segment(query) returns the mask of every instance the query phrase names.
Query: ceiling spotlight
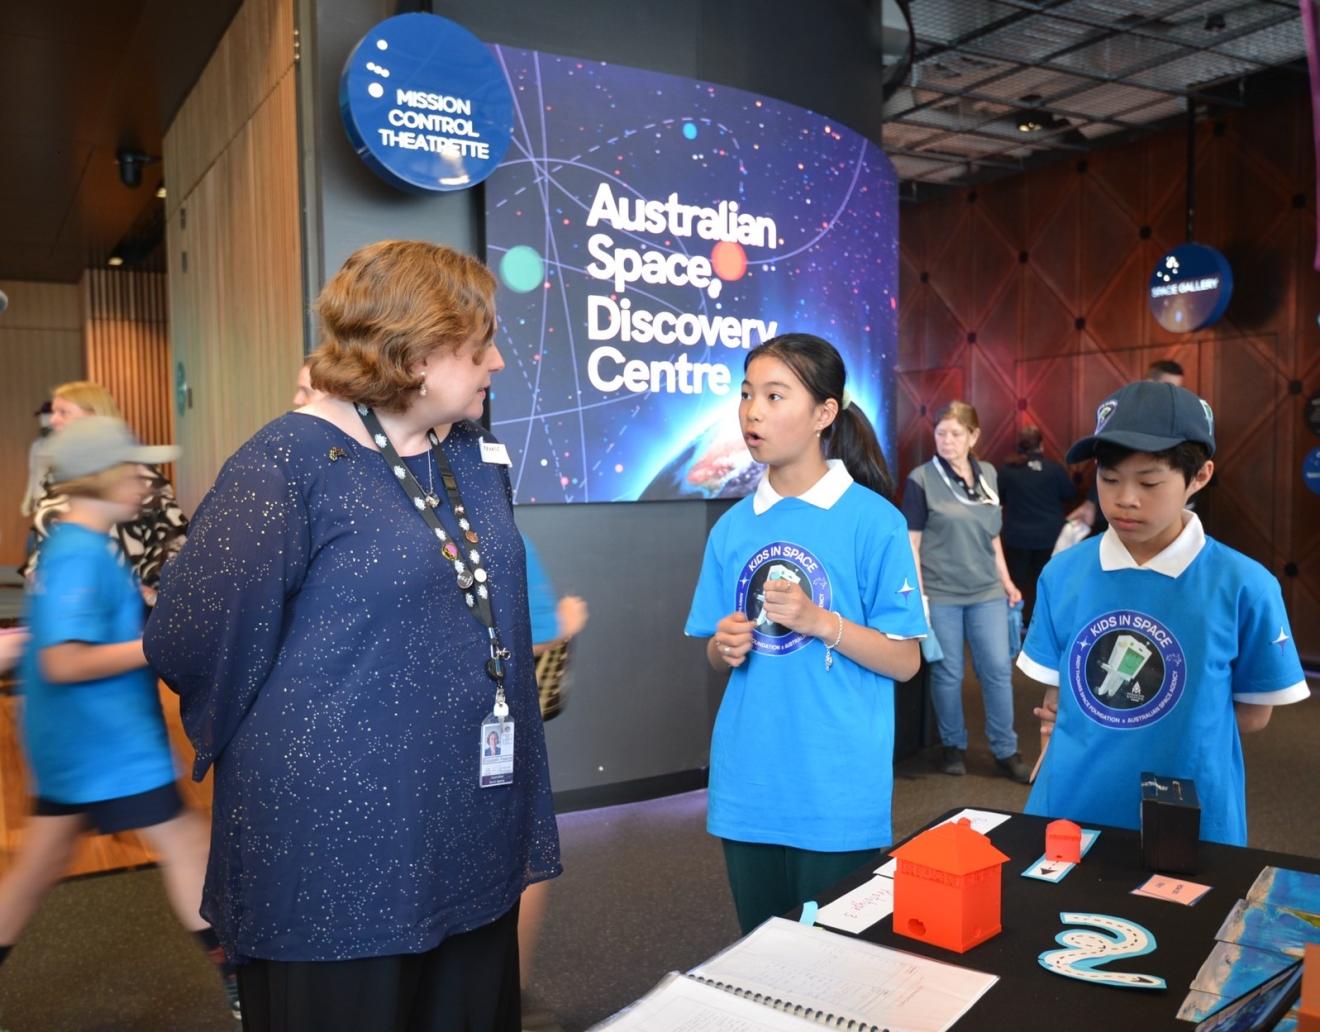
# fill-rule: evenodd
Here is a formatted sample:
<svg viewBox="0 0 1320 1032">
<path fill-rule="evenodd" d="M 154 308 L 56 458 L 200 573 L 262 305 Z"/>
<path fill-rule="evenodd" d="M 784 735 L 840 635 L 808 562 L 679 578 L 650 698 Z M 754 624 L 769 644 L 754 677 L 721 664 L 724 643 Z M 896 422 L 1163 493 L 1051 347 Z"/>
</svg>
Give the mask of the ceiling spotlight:
<svg viewBox="0 0 1320 1032">
<path fill-rule="evenodd" d="M 124 258 L 117 254 L 112 254 L 107 260 L 107 264 L 109 267 L 116 268 L 124 265 Z"/>
<path fill-rule="evenodd" d="M 1023 133 L 1028 133 L 1040 131 L 1043 127 L 1042 123 L 1038 121 L 1032 116 L 1023 116 L 1018 119 L 1017 126 L 1018 130 Z"/>
<path fill-rule="evenodd" d="M 165 199 L 167 195 L 166 186 L 162 184 L 156 189 L 155 196 L 159 199 Z"/>
</svg>

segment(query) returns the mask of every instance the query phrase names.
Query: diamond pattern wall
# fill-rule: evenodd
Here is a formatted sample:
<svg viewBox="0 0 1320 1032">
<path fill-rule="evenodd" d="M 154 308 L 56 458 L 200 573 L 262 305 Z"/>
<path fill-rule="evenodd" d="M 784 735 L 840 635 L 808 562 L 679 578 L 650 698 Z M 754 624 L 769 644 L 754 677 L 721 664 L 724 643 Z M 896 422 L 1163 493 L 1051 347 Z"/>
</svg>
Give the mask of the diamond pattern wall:
<svg viewBox="0 0 1320 1032">
<path fill-rule="evenodd" d="M 1010 455 L 1017 427 L 1033 422 L 1045 432 L 1047 448 L 1057 458 L 1074 438 L 1092 429 L 1094 406 L 1113 388 L 1142 375 L 1151 361 L 1170 357 L 1186 368 L 1188 386 L 1210 400 L 1219 417 L 1220 468 L 1201 508 L 1209 533 L 1259 560 L 1280 578 L 1302 654 L 1320 658 L 1320 498 L 1302 485 L 1301 464 L 1306 451 L 1320 443 L 1301 418 L 1306 397 L 1320 389 L 1320 276 L 1314 270 L 1316 207 L 1308 99 L 1301 93 L 1268 109 L 1236 111 L 1197 125 L 1195 239 L 1223 250 L 1235 267 L 1236 292 L 1225 319 L 1197 335 L 1172 335 L 1155 324 L 1145 301 L 1145 282 L 1161 253 L 1186 239 L 1186 135 L 1177 130 L 903 210 L 901 229 L 903 287 L 897 416 L 899 477 L 932 454 L 931 417 L 943 403 L 960 396 L 977 406 L 983 426 L 981 453 L 997 464 Z"/>
</svg>

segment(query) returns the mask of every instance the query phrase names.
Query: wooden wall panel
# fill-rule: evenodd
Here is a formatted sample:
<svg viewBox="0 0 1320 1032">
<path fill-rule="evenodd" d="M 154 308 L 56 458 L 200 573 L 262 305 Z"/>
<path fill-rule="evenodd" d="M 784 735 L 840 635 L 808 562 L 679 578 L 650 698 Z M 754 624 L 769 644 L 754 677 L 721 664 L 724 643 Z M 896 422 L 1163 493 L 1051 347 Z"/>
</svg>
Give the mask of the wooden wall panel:
<svg viewBox="0 0 1320 1032">
<path fill-rule="evenodd" d="M 87 378 L 103 384 L 115 398 L 126 420 L 145 443 L 169 443 L 173 437 L 172 379 L 169 352 L 166 278 L 163 274 L 119 269 L 90 269 L 84 275 L 82 282 L 83 306 L 86 318 L 85 341 Z"/>
<path fill-rule="evenodd" d="M 165 156 L 174 207 L 168 213 L 167 231 L 172 361 L 183 364 L 192 399 L 176 422 L 176 440 L 183 450 L 175 486 L 185 511 L 194 510 L 226 458 L 261 425 L 287 409 L 302 356 L 303 299 L 301 273 L 295 79 L 293 68 L 291 0 L 247 0 L 199 83 L 165 136 Z M 179 181 L 191 183 L 182 194 L 173 187 Z"/>
<path fill-rule="evenodd" d="M 1320 498 L 1303 488 L 1299 469 L 1305 452 L 1320 443 L 1300 418 L 1306 396 L 1320 389 L 1320 276 L 1315 271 L 1316 205 L 1309 101 L 1299 92 L 1270 109 L 1233 112 L 1199 124 L 1196 145 L 1198 185 L 1196 239 L 1223 250 L 1235 269 L 1236 291 L 1225 320 L 1193 337 L 1165 332 L 1150 317 L 1144 289 L 1159 254 L 1185 240 L 1185 134 L 1180 129 L 903 211 L 900 232 L 904 279 L 899 354 L 899 474 L 932 455 L 930 418 L 955 385 L 980 410 L 985 456 L 997 464 L 1009 456 L 1017 426 L 1035 422 L 1055 455 L 1092 428 L 1096 404 L 1113 389 L 1142 375 L 1152 360 L 1172 357 L 1187 371 L 1187 386 L 1209 399 L 1219 416 L 1220 474 L 1203 507 L 1209 533 L 1253 556 L 1280 577 L 1303 654 L 1320 658 Z"/>
<path fill-rule="evenodd" d="M 28 448 L 37 435 L 38 423 L 31 413 L 50 396 L 51 389 L 60 383 L 85 377 L 81 293 L 76 285 L 0 281 L 0 288 L 9 296 L 9 306 L 0 319 L 0 403 L 0 563 L 11 568 L 22 562 L 29 521 L 19 513 L 20 501 L 27 482 Z"/>
<path fill-rule="evenodd" d="M 245 0 L 199 79 L 181 107 L 167 133 L 163 157 L 166 182 L 168 186 L 167 215 L 172 216 L 222 153 L 227 149 L 294 64 L 294 35 L 293 0 Z"/>
</svg>

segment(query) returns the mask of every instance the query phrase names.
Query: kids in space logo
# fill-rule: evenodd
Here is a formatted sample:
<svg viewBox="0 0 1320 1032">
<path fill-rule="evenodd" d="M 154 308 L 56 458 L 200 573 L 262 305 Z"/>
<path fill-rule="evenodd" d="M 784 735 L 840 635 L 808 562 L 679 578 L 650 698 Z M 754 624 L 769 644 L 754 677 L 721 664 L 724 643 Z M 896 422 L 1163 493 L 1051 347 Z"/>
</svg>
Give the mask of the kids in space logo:
<svg viewBox="0 0 1320 1032">
<path fill-rule="evenodd" d="M 1187 674 L 1183 649 L 1166 627 L 1154 618 L 1134 611 L 1118 610 L 1094 619 L 1074 640 L 1069 654 L 1068 679 L 1074 696 L 1083 713 L 1096 724 L 1117 729 L 1129 729 L 1157 722 L 1174 709 L 1183 693 Z"/>
<path fill-rule="evenodd" d="M 711 348 L 717 344 L 732 349 L 748 349 L 776 335 L 778 322 L 716 314 L 648 310 L 625 295 L 630 285 L 693 286 L 713 300 L 719 298 L 724 282 L 740 279 L 747 271 L 747 247 L 772 250 L 781 243 L 774 219 L 742 212 L 735 201 L 719 201 L 713 208 L 683 203 L 675 192 L 666 199 L 616 198 L 608 182 L 599 184 L 586 223 L 592 229 L 604 224 L 617 232 L 629 234 L 629 245 L 639 233 L 663 235 L 666 240 L 680 241 L 694 238 L 715 242 L 709 254 L 622 245 L 609 232 L 597 231 L 586 243 L 592 260 L 586 269 L 589 276 L 608 284 L 613 294 L 587 297 L 588 338 L 593 341 Z M 726 395 L 731 389 L 731 376 L 725 364 L 692 361 L 681 350 L 675 360 L 631 360 L 614 344 L 602 343 L 589 353 L 587 375 L 594 388 L 607 394 L 619 391 Z"/>
<path fill-rule="evenodd" d="M 832 591 L 828 576 L 819 560 L 811 553 L 800 546 L 785 542 L 776 542 L 761 549 L 746 563 L 739 578 L 735 605 L 753 622 L 753 651 L 764 655 L 781 656 L 793 653 L 809 645 L 814 639 L 773 622 L 766 616 L 764 585 L 771 580 L 786 580 L 798 585 L 819 607 L 831 608 Z"/>
</svg>

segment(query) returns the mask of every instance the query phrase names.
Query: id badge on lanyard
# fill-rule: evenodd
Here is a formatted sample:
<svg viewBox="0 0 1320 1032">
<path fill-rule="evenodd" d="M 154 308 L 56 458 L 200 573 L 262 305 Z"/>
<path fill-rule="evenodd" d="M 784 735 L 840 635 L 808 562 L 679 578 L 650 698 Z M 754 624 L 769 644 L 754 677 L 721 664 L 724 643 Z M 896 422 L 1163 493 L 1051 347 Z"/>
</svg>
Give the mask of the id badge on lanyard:
<svg viewBox="0 0 1320 1032">
<path fill-rule="evenodd" d="M 480 765 L 479 785 L 482 789 L 512 784 L 514 767 L 514 722 L 508 718 L 500 719 L 493 712 L 486 717 L 481 726 Z"/>
</svg>

